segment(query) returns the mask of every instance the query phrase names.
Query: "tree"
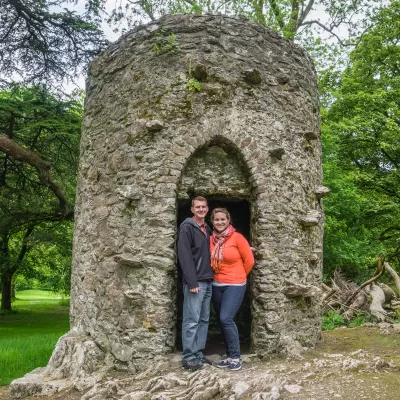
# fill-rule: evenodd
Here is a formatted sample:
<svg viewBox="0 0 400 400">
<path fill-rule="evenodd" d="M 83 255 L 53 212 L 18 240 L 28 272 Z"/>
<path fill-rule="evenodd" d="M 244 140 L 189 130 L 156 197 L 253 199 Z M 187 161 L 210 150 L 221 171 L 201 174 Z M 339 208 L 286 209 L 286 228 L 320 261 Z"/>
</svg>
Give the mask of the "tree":
<svg viewBox="0 0 400 400">
<path fill-rule="evenodd" d="M 107 43 L 98 27 L 99 21 L 92 12 L 88 12 L 81 17 L 74 12 L 59 7 L 66 1 L 58 0 L 0 0 L 0 85 L 5 89 L 13 81 L 28 83 L 49 83 L 53 85 L 62 82 L 66 79 L 73 79 L 76 74 L 82 72 L 86 65 Z"/>
<path fill-rule="evenodd" d="M 73 217 L 74 178 L 77 162 L 77 151 L 82 109 L 78 100 L 66 101 L 48 91 L 46 87 L 58 88 L 68 80 L 85 70 L 87 64 L 107 43 L 100 29 L 99 0 L 89 0 L 85 15 L 81 15 L 69 10 L 60 8 L 69 0 L 0 0 L 0 86 L 3 90 L 0 94 L 0 150 L 3 154 L 0 159 L 0 271 L 2 286 L 2 309 L 11 309 L 10 295 L 12 278 L 17 271 L 33 271 L 32 266 L 28 261 L 40 252 L 49 254 L 49 246 L 45 250 L 42 243 L 63 243 L 55 237 L 63 238 L 66 230 L 70 232 L 69 222 Z M 15 80 L 24 85 L 34 85 L 29 88 L 14 85 Z"/>
<path fill-rule="evenodd" d="M 27 263 L 29 253 L 31 258 L 43 251 L 43 243 L 50 242 L 54 245 L 70 242 L 71 229 L 66 221 L 73 221 L 73 203 L 75 191 L 75 176 L 78 160 L 78 149 L 82 111 L 81 99 L 62 100 L 39 85 L 31 88 L 15 86 L 10 90 L 0 92 L 0 130 L 8 133 L 4 140 L 0 135 L 0 142 L 7 150 L 0 158 L 0 271 L 2 287 L 2 300 L 1 309 L 11 310 L 11 284 L 14 274 L 22 268 L 33 270 Z M 48 159 L 52 159 L 53 177 L 49 172 L 50 164 Z M 62 182 L 61 186 L 55 178 Z"/>
<path fill-rule="evenodd" d="M 369 253 L 371 249 L 384 252 L 387 258 L 395 266 L 399 266 L 400 256 L 400 75 L 400 1 L 396 0 L 372 18 L 371 27 L 361 38 L 358 46 L 350 55 L 349 66 L 344 72 L 338 89 L 334 94 L 334 101 L 328 111 L 324 128 L 325 142 L 325 171 L 327 165 L 338 170 L 336 177 L 326 175 L 326 185 L 334 185 L 338 177 L 343 182 L 345 176 L 351 176 L 354 192 L 358 198 L 357 203 L 360 207 L 359 211 L 346 217 L 347 224 L 355 233 L 357 225 L 359 231 L 368 231 L 368 235 L 364 236 L 357 234 L 352 237 L 365 242 L 364 246 L 356 251 L 360 256 L 362 251 Z M 336 206 L 332 198 L 325 201 L 328 215 Z M 348 193 L 342 192 L 342 200 L 348 197 Z"/>
<path fill-rule="evenodd" d="M 333 36 L 343 45 L 348 45 L 363 27 L 362 18 L 373 14 L 377 7 L 381 6 L 386 1 L 366 0 L 244 0 L 239 1 L 233 0 L 217 0 L 211 2 L 207 0 L 172 0 L 163 2 L 144 0 L 127 0 L 117 2 L 108 22 L 118 22 L 122 19 L 128 19 L 128 22 L 137 24 L 147 20 L 156 20 L 159 16 L 169 13 L 221 13 L 229 15 L 243 15 L 264 25 L 272 28 L 279 32 L 285 37 L 291 40 L 298 38 L 312 26 Z M 324 23 L 319 19 L 312 17 L 312 11 L 319 10 L 327 15 L 327 19 Z M 348 33 L 348 40 L 343 40 L 338 33 L 338 28 L 345 26 Z M 94 1 L 90 0 L 86 4 L 93 6 Z M 97 5 L 104 4 L 101 0 Z"/>
</svg>

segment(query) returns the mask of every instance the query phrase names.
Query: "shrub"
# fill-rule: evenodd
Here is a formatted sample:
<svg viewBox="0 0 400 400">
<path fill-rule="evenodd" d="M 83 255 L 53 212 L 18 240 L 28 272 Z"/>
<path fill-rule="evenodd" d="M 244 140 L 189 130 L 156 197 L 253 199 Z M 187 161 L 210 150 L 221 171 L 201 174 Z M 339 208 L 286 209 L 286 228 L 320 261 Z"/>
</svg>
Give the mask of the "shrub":
<svg viewBox="0 0 400 400">
<path fill-rule="evenodd" d="M 329 314 L 322 317 L 322 330 L 332 330 L 338 327 L 346 325 L 343 316 L 341 315 L 336 311 L 330 311 L 327 313 Z"/>
</svg>

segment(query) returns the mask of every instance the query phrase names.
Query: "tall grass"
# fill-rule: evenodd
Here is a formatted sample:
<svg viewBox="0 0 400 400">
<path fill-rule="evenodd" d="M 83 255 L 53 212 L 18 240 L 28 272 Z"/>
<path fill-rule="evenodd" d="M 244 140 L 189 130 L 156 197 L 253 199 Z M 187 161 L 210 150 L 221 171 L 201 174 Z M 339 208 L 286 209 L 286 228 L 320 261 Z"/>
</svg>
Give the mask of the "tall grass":
<svg viewBox="0 0 400 400">
<path fill-rule="evenodd" d="M 17 292 L 17 298 L 13 305 L 13 313 L 0 313 L 0 386 L 9 384 L 14 379 L 20 377 L 36 368 L 45 366 L 49 359 L 59 337 L 69 330 L 69 302 L 57 296 L 50 292 L 38 290 L 29 290 Z"/>
</svg>

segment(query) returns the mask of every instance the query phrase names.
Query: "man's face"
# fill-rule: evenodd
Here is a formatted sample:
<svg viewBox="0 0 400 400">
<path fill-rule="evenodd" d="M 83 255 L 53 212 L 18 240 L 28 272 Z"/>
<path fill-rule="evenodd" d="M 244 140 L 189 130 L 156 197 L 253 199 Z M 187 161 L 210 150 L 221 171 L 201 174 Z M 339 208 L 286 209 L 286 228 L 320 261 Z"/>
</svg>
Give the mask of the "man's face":
<svg viewBox="0 0 400 400">
<path fill-rule="evenodd" d="M 209 210 L 206 202 L 205 201 L 195 200 L 193 206 L 191 207 L 191 211 L 196 218 L 202 220 L 204 219 L 207 214 L 208 210 Z"/>
</svg>

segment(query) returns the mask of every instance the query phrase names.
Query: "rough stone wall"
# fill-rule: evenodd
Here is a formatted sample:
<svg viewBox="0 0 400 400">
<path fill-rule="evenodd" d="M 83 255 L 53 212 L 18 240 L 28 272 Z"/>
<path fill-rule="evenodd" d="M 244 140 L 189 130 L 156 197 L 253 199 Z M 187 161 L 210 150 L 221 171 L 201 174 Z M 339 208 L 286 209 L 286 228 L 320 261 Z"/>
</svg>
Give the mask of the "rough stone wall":
<svg viewBox="0 0 400 400">
<path fill-rule="evenodd" d="M 292 284 L 318 285 L 321 279 L 322 239 L 322 212 L 315 190 L 321 183 L 321 151 L 318 100 L 315 72 L 309 57 L 299 48 L 268 29 L 238 18 L 220 16 L 174 15 L 135 29 L 110 46 L 92 63 L 88 81 L 82 141 L 74 243 L 71 316 L 74 329 L 96 344 L 106 356 L 108 365 L 127 370 L 141 369 L 149 362 L 173 350 L 175 335 L 175 240 L 177 192 L 184 196 L 190 184 L 190 175 L 180 184 L 181 175 L 196 150 L 216 146 L 239 155 L 248 170 L 242 195 L 250 198 L 252 206 L 252 239 L 258 250 L 257 261 L 252 278 L 252 345 L 257 354 L 285 351 L 297 344 L 312 345 L 318 340 L 320 329 L 319 305 L 314 296 L 289 295 L 285 289 Z M 167 39 L 174 32 L 179 53 L 163 44 L 159 55 L 153 47 L 164 34 Z M 200 91 L 190 89 L 188 82 L 192 77 L 200 81 Z M 209 190 L 217 189 L 212 182 Z M 207 186 L 207 179 L 199 185 Z"/>
<path fill-rule="evenodd" d="M 188 162 L 182 173 L 180 183 L 178 187 L 178 199 L 190 199 L 195 194 L 201 194 L 206 196 L 222 194 L 225 196 L 231 196 L 238 199 L 242 198 L 247 199 L 252 197 L 252 187 L 249 181 L 249 174 L 246 170 L 245 166 L 241 165 L 240 155 L 236 154 L 235 150 L 225 144 L 220 140 L 219 145 L 212 145 L 208 148 L 197 151 Z"/>
</svg>

